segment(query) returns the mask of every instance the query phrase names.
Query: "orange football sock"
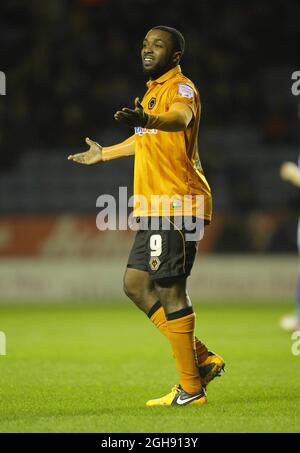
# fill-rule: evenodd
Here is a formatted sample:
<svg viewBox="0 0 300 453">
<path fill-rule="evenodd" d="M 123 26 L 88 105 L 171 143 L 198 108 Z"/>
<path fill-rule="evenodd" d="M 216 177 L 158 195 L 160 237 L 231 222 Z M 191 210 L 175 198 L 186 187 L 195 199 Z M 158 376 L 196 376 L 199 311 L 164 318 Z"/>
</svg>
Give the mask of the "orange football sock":
<svg viewBox="0 0 300 453">
<path fill-rule="evenodd" d="M 173 313 L 167 315 L 168 338 L 171 344 L 176 363 L 176 366 L 180 376 L 180 384 L 186 392 L 193 394 L 198 392 L 202 387 L 199 375 L 199 371 L 195 359 L 194 339 L 195 315 L 190 306 L 177 312 Z"/>
<path fill-rule="evenodd" d="M 167 319 L 163 308 L 160 302 L 157 302 L 152 308 L 148 315 L 150 319 L 157 328 L 159 329 L 161 333 L 167 337 L 168 337 Z"/>
<path fill-rule="evenodd" d="M 196 337 L 194 338 L 195 344 L 195 350 L 196 362 L 198 366 L 206 360 L 208 356 L 208 350 L 204 343 L 203 343 Z"/>
<path fill-rule="evenodd" d="M 148 316 L 153 323 L 160 331 L 164 336 L 168 337 L 167 319 L 163 308 L 160 302 L 157 302 L 150 311 Z M 208 355 L 208 350 L 206 346 L 195 336 L 194 342 L 195 340 L 195 346 L 194 344 L 196 360 L 197 365 L 199 365 L 207 359 Z"/>
</svg>

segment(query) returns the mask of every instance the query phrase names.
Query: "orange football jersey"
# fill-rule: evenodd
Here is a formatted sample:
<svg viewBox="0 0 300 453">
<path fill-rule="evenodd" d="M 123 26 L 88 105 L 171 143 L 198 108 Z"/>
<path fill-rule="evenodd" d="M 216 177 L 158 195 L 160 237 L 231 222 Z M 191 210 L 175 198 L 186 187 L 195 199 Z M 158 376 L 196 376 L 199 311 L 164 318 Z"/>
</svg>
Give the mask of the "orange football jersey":
<svg viewBox="0 0 300 453">
<path fill-rule="evenodd" d="M 145 112 L 151 114 L 161 114 L 169 111 L 171 105 L 178 102 L 188 104 L 193 113 L 193 117 L 187 129 L 179 132 L 167 132 L 154 129 L 148 129 L 139 127 L 135 127 L 135 156 L 134 179 L 134 216 L 149 216 L 182 215 L 183 209 L 185 215 L 192 215 L 202 218 L 210 222 L 212 213 L 212 200 L 210 187 L 204 175 L 199 158 L 197 142 L 201 110 L 199 95 L 197 90 L 192 82 L 182 74 L 179 64 L 157 79 L 147 82 L 148 89 L 142 101 Z M 158 200 L 165 197 L 167 201 L 162 203 Z"/>
</svg>

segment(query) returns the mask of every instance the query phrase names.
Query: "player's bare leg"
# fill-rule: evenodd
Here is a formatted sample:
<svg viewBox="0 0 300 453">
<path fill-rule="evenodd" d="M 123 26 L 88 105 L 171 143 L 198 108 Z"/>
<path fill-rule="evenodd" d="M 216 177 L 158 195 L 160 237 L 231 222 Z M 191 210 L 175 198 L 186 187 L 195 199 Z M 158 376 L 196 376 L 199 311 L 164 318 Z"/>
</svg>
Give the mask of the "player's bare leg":
<svg viewBox="0 0 300 453">
<path fill-rule="evenodd" d="M 164 309 L 159 300 L 160 294 L 168 300 L 169 308 L 170 312 L 179 309 L 191 306 L 191 302 L 185 288 L 187 283 L 171 289 L 167 287 L 169 281 L 165 280 L 159 285 L 155 284 L 151 279 L 148 272 L 143 271 L 131 268 L 127 268 L 124 277 L 124 290 L 127 296 L 135 303 L 137 307 L 145 313 L 162 334 L 168 338 L 167 318 Z M 204 344 L 195 336 L 195 357 L 203 386 L 206 387 L 209 382 L 219 375 L 225 364 L 222 358 L 208 350 Z M 183 301 L 184 295 L 185 290 L 185 301 Z M 158 285 L 160 290 L 156 289 Z"/>
<path fill-rule="evenodd" d="M 192 305 L 190 299 L 186 297 L 186 278 L 164 278 L 162 279 L 155 280 L 155 287 L 159 296 L 160 301 L 161 301 L 165 311 L 166 315 L 187 308 L 191 308 Z"/>
<path fill-rule="evenodd" d="M 151 280 L 148 272 L 147 272 L 132 268 L 127 268 L 124 275 L 124 291 L 127 296 L 135 303 L 138 308 L 148 315 L 153 306 L 158 302 L 159 296 L 154 284 Z"/>
</svg>

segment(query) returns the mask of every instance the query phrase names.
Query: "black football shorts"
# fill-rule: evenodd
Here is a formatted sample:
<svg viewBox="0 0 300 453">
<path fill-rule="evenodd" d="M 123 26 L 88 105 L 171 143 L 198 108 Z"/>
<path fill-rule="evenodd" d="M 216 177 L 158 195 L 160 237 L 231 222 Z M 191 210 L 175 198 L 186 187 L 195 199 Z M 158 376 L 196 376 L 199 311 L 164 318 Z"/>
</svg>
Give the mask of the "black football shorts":
<svg viewBox="0 0 300 453">
<path fill-rule="evenodd" d="M 175 277 L 189 277 L 197 252 L 198 242 L 203 235 L 204 221 L 193 217 L 158 217 L 142 217 L 137 219 L 139 228 L 136 234 L 135 240 L 129 256 L 127 267 L 136 269 L 148 272 L 153 280 L 157 279 Z"/>
</svg>

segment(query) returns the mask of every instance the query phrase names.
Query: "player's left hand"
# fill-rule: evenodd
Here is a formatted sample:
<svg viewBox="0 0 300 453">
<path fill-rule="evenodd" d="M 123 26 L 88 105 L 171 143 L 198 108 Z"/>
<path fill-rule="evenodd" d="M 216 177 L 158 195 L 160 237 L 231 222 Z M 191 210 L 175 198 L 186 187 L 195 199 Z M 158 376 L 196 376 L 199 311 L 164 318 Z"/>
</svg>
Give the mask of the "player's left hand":
<svg viewBox="0 0 300 453">
<path fill-rule="evenodd" d="M 148 120 L 148 115 L 144 111 L 143 107 L 140 102 L 139 98 L 135 98 L 135 109 L 124 108 L 123 107 L 121 111 L 117 111 L 114 115 L 114 119 L 115 117 L 116 121 L 125 123 L 133 127 L 145 127 Z"/>
</svg>

